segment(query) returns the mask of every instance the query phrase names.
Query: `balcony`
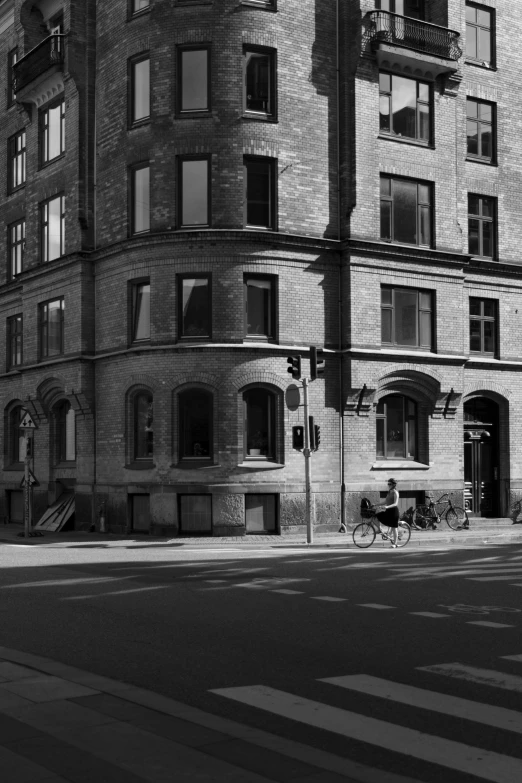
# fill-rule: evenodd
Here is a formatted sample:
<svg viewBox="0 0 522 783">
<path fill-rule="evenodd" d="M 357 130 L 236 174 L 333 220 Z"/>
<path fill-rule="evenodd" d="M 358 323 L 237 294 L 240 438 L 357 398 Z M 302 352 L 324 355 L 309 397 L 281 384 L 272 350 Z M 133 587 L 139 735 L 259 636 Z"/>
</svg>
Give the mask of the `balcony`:
<svg viewBox="0 0 522 783">
<path fill-rule="evenodd" d="M 369 35 L 372 49 L 375 53 L 380 67 L 395 67 L 406 72 L 420 71 L 429 77 L 435 78 L 441 74 L 451 74 L 458 70 L 457 62 L 462 53 L 459 43 L 459 33 L 430 23 L 381 10 L 370 12 L 370 20 Z"/>
<path fill-rule="evenodd" d="M 47 101 L 63 90 L 63 74 L 66 36 L 61 34 L 53 34 L 45 39 L 17 62 L 13 67 L 14 87 L 16 99 L 19 103 L 33 103 L 38 106 Z"/>
</svg>

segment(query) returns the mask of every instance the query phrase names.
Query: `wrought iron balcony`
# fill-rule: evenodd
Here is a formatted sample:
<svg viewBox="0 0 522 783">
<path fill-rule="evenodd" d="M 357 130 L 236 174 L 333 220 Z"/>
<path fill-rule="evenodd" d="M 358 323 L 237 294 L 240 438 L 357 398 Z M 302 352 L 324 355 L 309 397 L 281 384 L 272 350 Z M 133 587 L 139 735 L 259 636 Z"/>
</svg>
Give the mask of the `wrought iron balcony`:
<svg viewBox="0 0 522 783">
<path fill-rule="evenodd" d="M 39 78 L 51 70 L 61 72 L 63 68 L 66 36 L 61 34 L 53 34 L 45 39 L 39 44 L 19 60 L 13 67 L 14 89 L 17 99 L 19 99 L 19 93 L 35 80 Z"/>
<path fill-rule="evenodd" d="M 370 35 L 371 45 L 374 50 L 378 50 L 383 44 L 410 50 L 421 54 L 453 61 L 457 61 L 462 56 L 462 51 L 458 44 L 460 34 L 452 30 L 419 20 L 380 10 L 370 12 Z"/>
</svg>

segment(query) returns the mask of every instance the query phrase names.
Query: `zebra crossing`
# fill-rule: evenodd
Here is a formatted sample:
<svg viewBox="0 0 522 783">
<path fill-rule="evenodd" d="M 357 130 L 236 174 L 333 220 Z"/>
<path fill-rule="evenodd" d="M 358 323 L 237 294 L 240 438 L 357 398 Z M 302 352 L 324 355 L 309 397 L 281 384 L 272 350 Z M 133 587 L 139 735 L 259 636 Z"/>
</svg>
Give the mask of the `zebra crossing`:
<svg viewBox="0 0 522 783">
<path fill-rule="evenodd" d="M 223 698 L 350 740 L 354 740 L 391 753 L 441 768 L 431 780 L 461 781 L 460 774 L 493 783 L 517 783 L 522 780 L 522 754 L 519 741 L 514 735 L 522 735 L 522 676 L 502 670 L 503 660 L 522 665 L 522 653 L 499 656 L 499 670 L 492 670 L 456 662 L 415 667 L 413 678 L 424 672 L 447 679 L 463 680 L 473 684 L 473 699 L 360 673 L 318 679 L 313 681 L 324 687 L 320 701 L 261 684 L 213 689 L 211 693 Z M 352 707 L 354 694 L 376 698 L 386 703 L 434 713 L 429 722 L 430 733 L 339 706 L 339 692 L 346 693 L 346 703 Z M 465 722 L 456 739 L 438 735 L 436 726 L 445 724 L 436 715 Z M 504 691 L 520 695 L 520 711 L 488 703 L 492 693 L 501 700 Z M 493 747 L 484 748 L 474 744 L 473 723 L 491 731 Z M 514 738 L 507 742 L 509 753 L 504 748 L 494 749 L 496 737 L 509 738 L 509 732 Z M 340 689 L 332 699 L 337 705 L 330 704 L 329 699 L 333 694 L 332 688 Z M 514 748 L 519 755 L 510 755 Z"/>
</svg>

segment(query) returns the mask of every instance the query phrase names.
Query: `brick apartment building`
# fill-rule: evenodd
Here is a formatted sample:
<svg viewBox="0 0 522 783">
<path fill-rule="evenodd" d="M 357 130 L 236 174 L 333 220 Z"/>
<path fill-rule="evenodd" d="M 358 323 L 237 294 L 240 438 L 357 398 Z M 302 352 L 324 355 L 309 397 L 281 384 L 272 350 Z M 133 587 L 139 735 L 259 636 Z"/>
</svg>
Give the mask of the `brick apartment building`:
<svg viewBox="0 0 522 783">
<path fill-rule="evenodd" d="M 290 410 L 285 403 L 288 356 L 300 354 L 307 374 L 310 345 L 325 349 L 325 376 L 310 384 L 310 411 L 321 428 L 321 444 L 311 461 L 317 525 L 353 519 L 363 494 L 377 500 L 390 474 L 398 480 L 403 505 L 423 500 L 425 491 L 457 493 L 473 515 L 504 516 L 522 493 L 521 370 L 522 307 L 519 257 L 522 185 L 517 110 L 522 57 L 514 45 L 522 26 L 515 4 L 451 0 L 0 0 L 0 138 L 0 218 L 4 247 L 0 272 L 0 394 L 4 415 L 0 501 L 5 519 L 21 522 L 24 445 L 18 425 L 25 409 L 35 420 L 33 512 L 35 521 L 60 497 L 74 495 L 74 526 L 88 530 L 102 512 L 113 531 L 230 534 L 282 532 L 304 523 L 304 457 L 292 448 L 292 425 L 303 424 L 302 408 Z"/>
</svg>

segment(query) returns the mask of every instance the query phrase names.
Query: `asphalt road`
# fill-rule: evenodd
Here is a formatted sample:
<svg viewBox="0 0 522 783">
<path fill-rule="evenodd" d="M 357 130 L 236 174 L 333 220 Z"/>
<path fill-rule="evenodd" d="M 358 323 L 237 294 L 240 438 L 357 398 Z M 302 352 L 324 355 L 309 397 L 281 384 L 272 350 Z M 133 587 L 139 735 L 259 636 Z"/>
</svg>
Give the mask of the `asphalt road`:
<svg viewBox="0 0 522 783">
<path fill-rule="evenodd" d="M 522 546 L 516 545 L 452 551 L 276 549 L 256 550 L 153 547 L 130 543 L 117 547 L 0 545 L 0 645 L 38 654 L 156 691 L 205 710 L 376 767 L 427 782 L 469 783 L 483 779 L 507 783 L 522 781 Z"/>
</svg>

